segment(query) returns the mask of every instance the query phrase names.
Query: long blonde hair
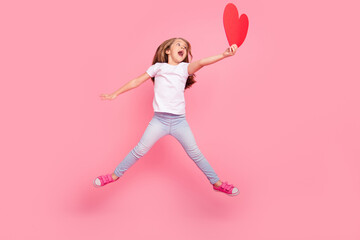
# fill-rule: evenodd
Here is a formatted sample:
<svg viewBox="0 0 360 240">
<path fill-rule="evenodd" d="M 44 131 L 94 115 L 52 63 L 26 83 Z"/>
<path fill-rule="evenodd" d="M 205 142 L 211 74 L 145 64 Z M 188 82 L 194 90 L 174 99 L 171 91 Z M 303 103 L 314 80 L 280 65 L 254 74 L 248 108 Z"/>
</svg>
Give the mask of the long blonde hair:
<svg viewBox="0 0 360 240">
<path fill-rule="evenodd" d="M 175 40 L 180 39 L 184 41 L 187 45 L 187 54 L 183 62 L 185 62 L 189 63 L 189 55 L 190 55 L 192 60 L 191 46 L 190 43 L 186 40 L 182 38 L 172 38 L 165 41 L 158 47 L 154 56 L 152 64 L 159 63 L 157 62 L 164 63 L 168 63 L 168 56 L 166 53 L 167 50 L 170 49 L 171 45 L 173 44 Z M 185 89 L 189 88 L 196 82 L 195 79 L 195 74 L 191 74 L 193 75 L 188 76 L 187 81 L 185 87 Z M 152 80 L 154 83 L 155 78 L 153 76 Z"/>
</svg>

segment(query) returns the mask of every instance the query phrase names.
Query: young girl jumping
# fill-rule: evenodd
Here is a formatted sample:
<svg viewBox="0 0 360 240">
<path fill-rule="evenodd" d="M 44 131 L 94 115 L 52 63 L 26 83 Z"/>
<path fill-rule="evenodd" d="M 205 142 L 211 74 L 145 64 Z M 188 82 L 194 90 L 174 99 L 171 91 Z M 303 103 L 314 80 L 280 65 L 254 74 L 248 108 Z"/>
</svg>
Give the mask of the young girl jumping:
<svg viewBox="0 0 360 240">
<path fill-rule="evenodd" d="M 185 107 L 184 90 L 195 83 L 194 74 L 204 66 L 212 64 L 235 54 L 237 50 L 237 45 L 235 44 L 228 48 L 221 54 L 189 63 L 189 54 L 192 58 L 190 42 L 182 38 L 172 38 L 163 42 L 157 49 L 153 59 L 153 63 L 144 74 L 130 81 L 112 94 L 100 94 L 101 99 L 106 99 L 110 100 L 114 99 L 119 95 L 129 90 L 136 88 L 146 81 L 151 78 L 154 83 L 154 97 L 153 101 L 154 115 L 138 144 L 131 151 L 116 168 L 112 174 L 103 175 L 98 177 L 94 180 L 94 186 L 99 187 L 118 180 L 138 159 L 145 155 L 158 140 L 164 136 L 171 135 L 175 137 L 181 144 L 188 155 L 206 176 L 212 185 L 214 190 L 225 193 L 230 196 L 235 196 L 239 194 L 239 190 L 231 184 L 221 181 L 215 172 L 197 146 L 195 139 L 185 117 Z"/>
</svg>

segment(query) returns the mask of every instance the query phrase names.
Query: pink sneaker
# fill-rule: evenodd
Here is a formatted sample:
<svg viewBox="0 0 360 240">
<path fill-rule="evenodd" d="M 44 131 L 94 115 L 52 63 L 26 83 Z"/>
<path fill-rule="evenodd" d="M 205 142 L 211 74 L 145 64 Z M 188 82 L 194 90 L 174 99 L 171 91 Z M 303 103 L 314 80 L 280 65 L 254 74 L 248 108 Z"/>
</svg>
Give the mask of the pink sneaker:
<svg viewBox="0 0 360 240">
<path fill-rule="evenodd" d="M 113 174 L 109 174 L 101 176 L 100 176 L 94 179 L 93 183 L 95 187 L 101 187 L 109 183 L 116 181 L 117 180 L 113 180 L 112 175 Z"/>
<path fill-rule="evenodd" d="M 213 185 L 214 190 L 217 191 L 223 192 L 230 196 L 235 196 L 239 194 L 239 190 L 231 184 L 226 183 L 228 182 L 223 182 L 221 186 L 219 187 L 215 187 L 217 186 Z"/>
</svg>

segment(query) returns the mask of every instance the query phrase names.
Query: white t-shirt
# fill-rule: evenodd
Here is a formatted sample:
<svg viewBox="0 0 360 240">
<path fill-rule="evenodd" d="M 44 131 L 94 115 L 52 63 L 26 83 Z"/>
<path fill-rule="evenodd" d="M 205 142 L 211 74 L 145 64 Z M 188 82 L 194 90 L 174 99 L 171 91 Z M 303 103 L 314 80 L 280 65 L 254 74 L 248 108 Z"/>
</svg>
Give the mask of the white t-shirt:
<svg viewBox="0 0 360 240">
<path fill-rule="evenodd" d="M 185 103 L 184 92 L 187 79 L 189 75 L 187 70 L 189 63 L 182 62 L 177 65 L 171 65 L 167 63 L 156 63 L 150 67 L 146 72 L 148 73 L 150 77 L 155 77 L 154 93 L 153 106 L 155 112 L 165 112 L 175 114 L 185 114 Z"/>
</svg>

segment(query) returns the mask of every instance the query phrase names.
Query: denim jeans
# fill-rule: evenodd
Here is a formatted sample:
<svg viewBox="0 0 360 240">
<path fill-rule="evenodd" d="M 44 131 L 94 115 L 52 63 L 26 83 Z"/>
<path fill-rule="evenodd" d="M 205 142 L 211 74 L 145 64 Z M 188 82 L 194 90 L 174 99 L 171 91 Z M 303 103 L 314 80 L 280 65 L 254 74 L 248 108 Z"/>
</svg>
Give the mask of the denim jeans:
<svg viewBox="0 0 360 240">
<path fill-rule="evenodd" d="M 185 114 L 181 115 L 176 115 L 168 113 L 159 112 L 155 112 L 153 117 L 139 142 L 130 152 L 116 168 L 114 172 L 116 176 L 120 177 L 140 158 L 146 154 L 159 139 L 167 135 L 173 135 L 181 144 L 188 155 L 206 176 L 212 185 L 213 184 L 220 180 L 217 175 L 197 146 L 195 139 L 185 117 Z"/>
</svg>

